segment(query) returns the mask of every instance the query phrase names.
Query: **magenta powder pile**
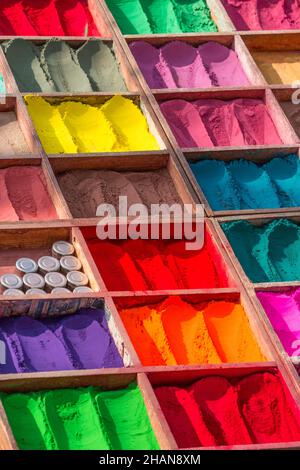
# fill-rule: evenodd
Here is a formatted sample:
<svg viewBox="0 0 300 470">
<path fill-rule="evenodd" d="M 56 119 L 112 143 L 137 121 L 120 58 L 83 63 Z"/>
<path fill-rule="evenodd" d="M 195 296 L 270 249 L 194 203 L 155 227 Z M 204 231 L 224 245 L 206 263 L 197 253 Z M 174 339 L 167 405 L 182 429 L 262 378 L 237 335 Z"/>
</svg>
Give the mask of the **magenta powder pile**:
<svg viewBox="0 0 300 470">
<path fill-rule="evenodd" d="M 300 29 L 300 11 L 299 0 L 229 0 L 222 0 L 223 3 L 236 29 L 241 31 L 246 30 L 281 30 Z"/>
<path fill-rule="evenodd" d="M 169 88 L 209 88 L 219 86 L 245 86 L 249 85 L 249 81 L 243 70 L 236 53 L 232 49 L 215 42 L 208 42 L 196 47 L 180 41 L 173 41 L 159 48 L 157 48 L 146 42 L 142 41 L 135 41 L 130 44 L 130 48 L 150 88 L 154 89 Z"/>
<path fill-rule="evenodd" d="M 283 292 L 258 292 L 257 295 L 268 316 L 271 323 L 289 356 L 300 356 L 300 290 L 299 288 L 295 290 Z"/>
<path fill-rule="evenodd" d="M 184 148 L 201 147 L 233 146 L 256 145 L 280 145 L 281 141 L 274 124 L 263 101 L 254 99 L 238 99 L 227 101 L 212 99 L 189 102 L 184 100 L 177 99 L 163 102 L 160 106 L 162 112 L 171 128 L 180 147 Z"/>
</svg>

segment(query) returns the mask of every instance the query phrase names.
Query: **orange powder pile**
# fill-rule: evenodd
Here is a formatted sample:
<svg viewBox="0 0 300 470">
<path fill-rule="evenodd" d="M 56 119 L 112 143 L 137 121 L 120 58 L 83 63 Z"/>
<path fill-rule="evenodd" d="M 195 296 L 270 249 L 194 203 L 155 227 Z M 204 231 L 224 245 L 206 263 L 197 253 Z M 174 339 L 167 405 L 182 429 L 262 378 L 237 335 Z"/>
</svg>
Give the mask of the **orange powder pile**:
<svg viewBox="0 0 300 470">
<path fill-rule="evenodd" d="M 265 359 L 253 335 L 246 315 L 241 304 L 221 301 L 207 303 L 199 305 L 193 305 L 184 301 L 175 295 L 169 298 L 162 303 L 121 310 L 120 315 L 143 366 L 156 365 L 205 364 L 214 364 L 224 362 L 261 362 Z"/>
</svg>

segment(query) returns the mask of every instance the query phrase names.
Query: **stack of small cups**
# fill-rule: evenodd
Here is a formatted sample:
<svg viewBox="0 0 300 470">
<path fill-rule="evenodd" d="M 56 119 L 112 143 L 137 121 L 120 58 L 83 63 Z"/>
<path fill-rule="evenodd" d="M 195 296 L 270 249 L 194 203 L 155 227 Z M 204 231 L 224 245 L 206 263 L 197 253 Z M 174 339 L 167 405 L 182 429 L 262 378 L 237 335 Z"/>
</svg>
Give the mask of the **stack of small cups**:
<svg viewBox="0 0 300 470">
<path fill-rule="evenodd" d="M 30 258 L 19 258 L 16 263 L 16 268 L 19 274 L 5 274 L 1 276 L 0 281 L 1 286 L 5 289 L 2 295 L 21 296 L 25 294 L 29 295 L 62 294 L 94 292 L 88 287 L 89 281 L 87 275 L 81 271 L 82 265 L 79 259 L 74 255 L 75 249 L 71 243 L 64 241 L 56 241 L 52 247 L 52 256 L 42 256 L 37 262 Z"/>
</svg>

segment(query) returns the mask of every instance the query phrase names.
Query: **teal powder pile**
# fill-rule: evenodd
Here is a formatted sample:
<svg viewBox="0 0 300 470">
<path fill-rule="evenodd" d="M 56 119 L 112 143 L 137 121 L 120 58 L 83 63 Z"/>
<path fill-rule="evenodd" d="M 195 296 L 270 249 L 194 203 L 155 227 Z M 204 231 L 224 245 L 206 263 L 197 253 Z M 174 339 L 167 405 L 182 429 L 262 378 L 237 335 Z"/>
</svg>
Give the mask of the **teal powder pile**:
<svg viewBox="0 0 300 470">
<path fill-rule="evenodd" d="M 21 450 L 154 450 L 159 449 L 140 390 L 136 384 L 131 384 L 125 389 L 109 391 L 104 391 L 94 387 L 70 389 L 63 389 L 28 393 L 0 394 L 13 434 Z"/>
<path fill-rule="evenodd" d="M 40 47 L 30 41 L 19 38 L 2 43 L 2 47 L 20 91 L 25 92 L 43 92 L 47 93 L 60 92 L 82 92 L 105 91 L 125 91 L 126 87 L 120 71 L 118 62 L 112 46 L 108 43 L 100 40 L 89 40 L 77 48 L 73 48 L 67 42 L 53 38 Z"/>
<path fill-rule="evenodd" d="M 210 11 L 205 0 L 106 0 L 107 3 L 123 34 L 166 34 L 179 33 L 210 32 L 217 31 L 217 28 L 211 16 Z"/>
<path fill-rule="evenodd" d="M 215 210 L 234 210 L 279 208 L 300 206 L 300 161 L 297 155 L 292 155 L 285 157 L 275 158 L 263 165 L 259 165 L 243 159 L 229 162 L 225 162 L 216 160 L 206 160 L 191 164 L 191 168 L 212 209 Z"/>
<path fill-rule="evenodd" d="M 300 281 L 300 227 L 292 221 L 285 219 L 277 219 L 272 222 L 259 227 L 246 221 L 240 220 L 222 224 L 222 228 L 226 235 L 233 249 L 245 272 L 252 282 L 258 283 L 263 282 L 281 282 Z"/>
</svg>

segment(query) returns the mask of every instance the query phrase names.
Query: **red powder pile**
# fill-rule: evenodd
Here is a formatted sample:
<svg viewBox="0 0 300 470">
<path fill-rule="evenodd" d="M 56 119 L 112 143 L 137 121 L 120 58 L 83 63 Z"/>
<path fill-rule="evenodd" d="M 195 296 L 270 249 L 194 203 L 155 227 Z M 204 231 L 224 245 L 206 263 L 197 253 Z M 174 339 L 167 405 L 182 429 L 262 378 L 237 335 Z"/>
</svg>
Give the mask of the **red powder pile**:
<svg viewBox="0 0 300 470">
<path fill-rule="evenodd" d="M 90 251 L 108 289 L 112 291 L 127 290 L 158 290 L 185 289 L 228 287 L 228 281 L 221 257 L 214 246 L 208 233 L 205 238 L 205 246 L 200 250 L 186 250 L 185 241 L 159 240 L 131 240 L 111 242 L 99 240 L 95 238 L 87 241 Z"/>
<path fill-rule="evenodd" d="M 1 0 L 0 25 L 0 35 L 41 36 L 99 36 L 99 33 L 95 25 L 87 4 L 86 0 Z"/>
<path fill-rule="evenodd" d="M 300 441 L 299 410 L 293 409 L 295 406 L 289 393 L 286 393 L 278 375 L 269 372 L 253 374 L 234 383 L 223 377 L 212 376 L 201 379 L 189 387 L 164 386 L 156 388 L 155 392 L 167 420 L 179 447 L 182 448 L 211 446 L 274 443 Z"/>
</svg>

